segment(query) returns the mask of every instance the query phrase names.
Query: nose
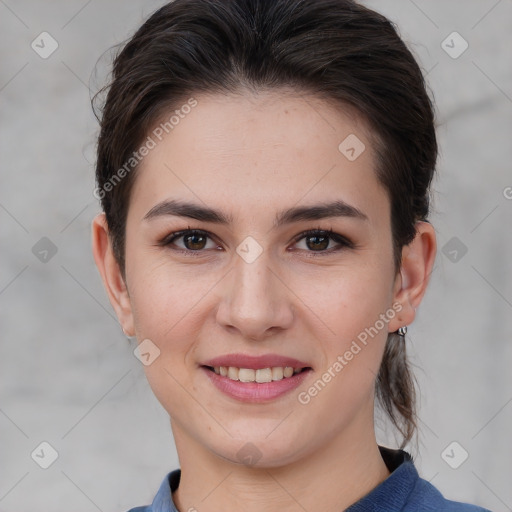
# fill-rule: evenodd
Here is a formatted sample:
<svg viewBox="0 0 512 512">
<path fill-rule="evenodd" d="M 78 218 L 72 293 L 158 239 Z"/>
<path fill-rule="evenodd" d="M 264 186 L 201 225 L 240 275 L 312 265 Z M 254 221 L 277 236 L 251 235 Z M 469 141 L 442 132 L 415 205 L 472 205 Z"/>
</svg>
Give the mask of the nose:
<svg viewBox="0 0 512 512">
<path fill-rule="evenodd" d="M 277 271 L 272 266 L 268 256 L 268 251 L 263 251 L 255 261 L 249 262 L 236 255 L 233 268 L 223 281 L 221 302 L 217 311 L 217 322 L 225 328 L 238 331 L 238 335 L 246 339 L 255 340 L 263 340 L 281 330 L 289 328 L 293 321 L 292 294 Z"/>
</svg>

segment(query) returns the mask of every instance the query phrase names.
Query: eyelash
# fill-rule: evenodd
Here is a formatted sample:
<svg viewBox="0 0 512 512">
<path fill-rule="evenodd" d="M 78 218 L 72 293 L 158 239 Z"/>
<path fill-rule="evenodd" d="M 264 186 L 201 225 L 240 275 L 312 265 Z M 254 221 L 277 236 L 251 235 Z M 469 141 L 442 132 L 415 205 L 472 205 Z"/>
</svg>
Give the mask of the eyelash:
<svg viewBox="0 0 512 512">
<path fill-rule="evenodd" d="M 340 245 L 338 247 L 320 251 L 307 251 L 309 257 L 320 257 L 332 254 L 346 248 L 352 249 L 355 245 L 350 240 L 343 236 L 336 233 L 331 229 L 327 230 L 319 228 L 303 231 L 294 238 L 293 243 L 295 244 L 304 238 L 311 236 L 326 236 Z M 157 245 L 165 247 L 170 246 L 174 241 L 187 235 L 201 235 L 213 240 L 214 238 L 208 231 L 190 228 L 175 232 L 169 234 L 159 241 Z M 172 248 L 172 250 L 189 256 L 201 256 L 205 249 L 194 250 L 186 249 Z"/>
</svg>

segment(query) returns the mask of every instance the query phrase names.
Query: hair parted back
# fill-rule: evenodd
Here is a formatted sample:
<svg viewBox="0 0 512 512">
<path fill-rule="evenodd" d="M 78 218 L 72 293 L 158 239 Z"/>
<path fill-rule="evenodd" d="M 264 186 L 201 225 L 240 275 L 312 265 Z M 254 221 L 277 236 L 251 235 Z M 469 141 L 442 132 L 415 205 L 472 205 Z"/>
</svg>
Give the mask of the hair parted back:
<svg viewBox="0 0 512 512">
<path fill-rule="evenodd" d="M 429 211 L 429 190 L 435 169 L 437 152 L 433 107 L 419 66 L 390 21 L 383 16 L 351 0 L 175 0 L 157 10 L 118 51 L 114 60 L 111 82 L 98 92 L 92 100 L 94 111 L 100 123 L 97 151 L 96 178 L 115 256 L 124 275 L 125 263 L 125 230 L 131 190 L 137 175 L 137 167 L 107 192 L 104 186 L 127 161 L 159 120 L 190 97 L 202 93 L 235 94 L 246 90 L 257 91 L 290 87 L 302 94 L 311 94 L 339 105 L 353 107 L 367 123 L 375 139 L 376 174 L 390 197 L 395 267 L 399 272 L 402 248 L 414 239 L 416 221 L 426 221 Z M 416 430 L 416 409 L 414 380 L 408 364 L 403 338 L 392 332 L 388 337 L 382 362 L 376 382 L 376 397 L 403 439 L 401 448 L 411 440 Z M 100 96 L 104 101 L 97 107 Z"/>
</svg>

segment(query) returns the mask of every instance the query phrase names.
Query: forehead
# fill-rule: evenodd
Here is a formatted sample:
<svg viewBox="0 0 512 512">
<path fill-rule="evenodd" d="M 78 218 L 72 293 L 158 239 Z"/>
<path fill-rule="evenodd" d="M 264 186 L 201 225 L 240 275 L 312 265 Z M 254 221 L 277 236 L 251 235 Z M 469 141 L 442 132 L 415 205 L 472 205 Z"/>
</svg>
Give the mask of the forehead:
<svg viewBox="0 0 512 512">
<path fill-rule="evenodd" d="M 352 109 L 337 107 L 313 96 L 285 91 L 270 91 L 257 94 L 248 93 L 236 95 L 193 95 L 195 106 L 179 111 L 179 106 L 166 114 L 149 134 L 155 144 L 140 164 L 135 182 L 130 209 L 136 208 L 139 219 L 155 204 L 170 197 L 180 197 L 202 202 L 235 215 L 261 214 L 299 203 L 327 202 L 342 199 L 371 215 L 388 217 L 387 194 L 378 181 L 375 172 L 375 160 L 371 134 L 363 120 Z"/>
</svg>

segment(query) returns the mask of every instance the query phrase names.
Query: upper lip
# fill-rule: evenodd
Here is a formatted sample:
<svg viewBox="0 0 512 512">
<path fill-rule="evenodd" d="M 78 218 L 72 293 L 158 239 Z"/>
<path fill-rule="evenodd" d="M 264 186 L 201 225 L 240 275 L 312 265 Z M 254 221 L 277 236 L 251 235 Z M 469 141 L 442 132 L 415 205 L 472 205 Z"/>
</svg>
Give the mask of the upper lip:
<svg viewBox="0 0 512 512">
<path fill-rule="evenodd" d="M 294 358 L 292 358 L 275 354 L 265 354 L 258 356 L 254 356 L 238 353 L 228 354 L 216 357 L 203 363 L 204 366 L 218 367 L 222 366 L 227 367 L 234 367 L 252 369 L 259 369 L 275 367 L 283 367 L 304 368 L 311 367 L 309 364 Z"/>
</svg>

